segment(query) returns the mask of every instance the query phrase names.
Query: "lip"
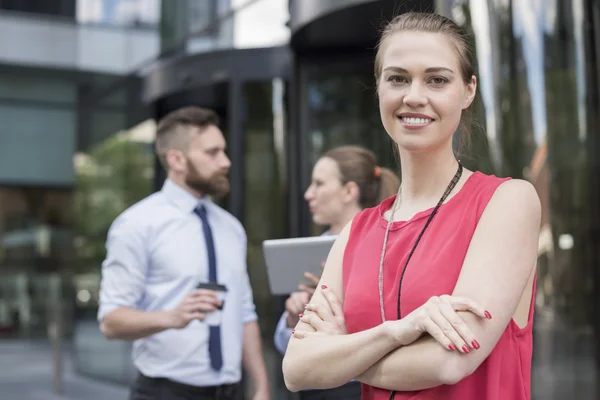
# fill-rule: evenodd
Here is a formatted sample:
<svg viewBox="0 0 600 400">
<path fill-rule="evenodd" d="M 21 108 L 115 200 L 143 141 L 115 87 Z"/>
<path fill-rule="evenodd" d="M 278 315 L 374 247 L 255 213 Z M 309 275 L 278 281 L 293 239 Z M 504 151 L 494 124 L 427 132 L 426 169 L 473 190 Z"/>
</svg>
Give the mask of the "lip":
<svg viewBox="0 0 600 400">
<path fill-rule="evenodd" d="M 424 114 L 416 113 L 401 113 L 396 116 L 400 121 L 404 128 L 410 130 L 416 130 L 421 129 L 428 126 L 436 120 Z M 418 118 L 425 119 L 430 120 L 424 124 L 407 124 L 402 118 Z"/>
</svg>

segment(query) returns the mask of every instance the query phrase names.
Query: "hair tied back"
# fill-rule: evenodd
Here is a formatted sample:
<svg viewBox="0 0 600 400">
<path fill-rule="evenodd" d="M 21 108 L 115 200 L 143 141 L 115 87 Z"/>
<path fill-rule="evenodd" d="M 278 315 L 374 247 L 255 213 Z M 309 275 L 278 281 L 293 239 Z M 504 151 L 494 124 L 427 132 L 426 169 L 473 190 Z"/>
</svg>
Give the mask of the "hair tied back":
<svg viewBox="0 0 600 400">
<path fill-rule="evenodd" d="M 381 174 L 381 168 L 379 166 L 375 166 L 374 170 L 374 174 L 375 178 L 380 178 Z"/>
</svg>

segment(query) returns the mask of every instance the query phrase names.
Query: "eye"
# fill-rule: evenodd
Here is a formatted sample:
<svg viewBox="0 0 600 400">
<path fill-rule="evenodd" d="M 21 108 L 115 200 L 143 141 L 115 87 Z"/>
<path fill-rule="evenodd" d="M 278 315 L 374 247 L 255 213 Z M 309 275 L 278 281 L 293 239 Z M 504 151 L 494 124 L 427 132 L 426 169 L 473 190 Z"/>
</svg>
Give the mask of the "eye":
<svg viewBox="0 0 600 400">
<path fill-rule="evenodd" d="M 407 83 L 408 81 L 405 77 L 398 75 L 390 75 L 389 77 L 388 75 L 387 81 L 390 82 L 394 84 L 400 84 Z"/>
<path fill-rule="evenodd" d="M 212 157 L 215 157 L 219 155 L 221 151 L 221 149 L 216 148 L 214 149 L 208 149 L 205 153 Z"/>
<path fill-rule="evenodd" d="M 439 76 L 435 76 L 435 77 L 430 78 L 429 82 L 435 85 L 442 85 L 448 83 L 449 81 L 447 78 Z"/>
</svg>

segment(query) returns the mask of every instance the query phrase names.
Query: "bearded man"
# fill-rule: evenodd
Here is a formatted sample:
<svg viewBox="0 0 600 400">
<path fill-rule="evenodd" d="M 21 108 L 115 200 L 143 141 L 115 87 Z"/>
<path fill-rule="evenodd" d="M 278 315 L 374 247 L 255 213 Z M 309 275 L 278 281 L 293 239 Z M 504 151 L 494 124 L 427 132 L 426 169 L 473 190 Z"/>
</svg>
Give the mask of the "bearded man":
<svg viewBox="0 0 600 400">
<path fill-rule="evenodd" d="M 231 165 L 217 115 L 211 110 L 195 107 L 186 107 L 167 114 L 157 125 L 156 152 L 167 173 L 167 178 L 161 190 L 142 200 L 123 212 L 112 224 L 107 237 L 107 255 L 102 265 L 102 278 L 98 316 L 101 331 L 109 339 L 133 340 L 133 362 L 139 372 L 131 391 L 130 400 L 233 400 L 242 397 L 241 366 L 245 367 L 255 387 L 254 400 L 270 400 L 269 386 L 251 287 L 248 278 L 246 260 L 246 234 L 238 220 L 211 201 L 229 192 L 228 173 Z"/>
</svg>

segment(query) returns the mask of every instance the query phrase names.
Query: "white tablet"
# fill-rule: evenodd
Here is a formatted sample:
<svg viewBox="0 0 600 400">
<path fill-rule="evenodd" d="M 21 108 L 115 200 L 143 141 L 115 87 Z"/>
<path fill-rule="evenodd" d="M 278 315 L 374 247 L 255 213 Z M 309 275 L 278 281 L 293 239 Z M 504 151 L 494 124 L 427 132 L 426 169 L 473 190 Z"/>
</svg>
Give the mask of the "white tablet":
<svg viewBox="0 0 600 400">
<path fill-rule="evenodd" d="M 321 264 L 326 260 L 333 244 L 338 236 L 318 236 L 312 237 L 266 240 L 263 243 L 263 250 L 265 258 L 271 292 L 274 295 L 284 295 L 289 294 L 298 290 L 297 288 L 300 283 L 308 283 L 303 273 L 310 272 L 317 276 L 322 274 Z"/>
</svg>

